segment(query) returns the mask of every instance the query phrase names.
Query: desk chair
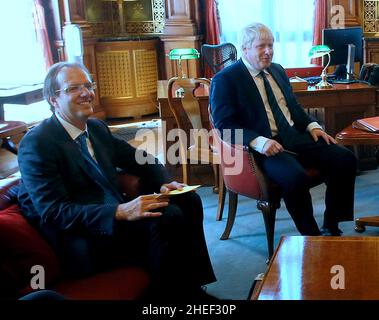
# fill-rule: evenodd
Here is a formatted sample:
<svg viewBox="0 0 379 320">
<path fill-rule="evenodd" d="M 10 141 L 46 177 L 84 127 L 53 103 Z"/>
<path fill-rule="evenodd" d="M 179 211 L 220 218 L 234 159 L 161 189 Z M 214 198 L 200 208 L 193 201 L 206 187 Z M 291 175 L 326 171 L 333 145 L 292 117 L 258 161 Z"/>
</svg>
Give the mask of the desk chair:
<svg viewBox="0 0 379 320">
<path fill-rule="evenodd" d="M 365 131 L 359 129 L 353 128 L 351 124 L 336 135 L 336 140 L 338 144 L 350 146 L 354 147 L 354 153 L 358 158 L 358 152 L 357 147 L 360 145 L 366 145 L 379 146 L 379 134 Z M 374 226 L 379 227 L 379 216 L 372 216 L 370 217 L 364 217 L 355 219 L 355 231 L 360 232 L 365 232 L 365 226 Z"/>
<path fill-rule="evenodd" d="M 18 135 L 25 134 L 28 129 L 26 125 L 26 123 L 19 121 L 0 121 L 0 138 L 2 141 L 1 148 L 3 148 L 17 155 L 18 151 L 13 141 L 12 142 L 12 138 Z"/>
<path fill-rule="evenodd" d="M 196 96 L 195 89 L 201 85 L 205 87 L 209 90 L 210 84 L 210 80 L 205 78 L 181 78 L 173 77 L 168 82 L 168 102 L 171 110 L 175 118 L 178 129 L 182 130 L 179 134 L 180 155 L 181 159 L 183 178 L 183 182 L 187 184 L 191 184 L 190 165 L 188 162 L 196 164 L 211 164 L 213 168 L 214 178 L 214 191 L 219 193 L 219 198 L 222 203 L 219 202 L 219 206 L 217 214 L 217 220 L 221 220 L 222 216 L 223 202 L 225 198 L 224 194 L 223 179 L 219 175 L 219 156 L 212 147 L 212 142 L 209 137 L 208 131 L 209 127 L 206 127 L 205 120 L 201 114 L 199 102 Z M 176 91 L 180 97 L 180 103 L 175 103 L 172 94 L 174 88 L 179 88 Z"/>
<path fill-rule="evenodd" d="M 224 44 L 215 45 L 203 44 L 201 47 L 201 55 L 204 59 L 204 61 L 211 69 L 214 74 L 226 67 L 234 63 L 237 59 L 237 51 L 235 47 L 232 43 L 222 43 Z"/>
<path fill-rule="evenodd" d="M 253 199 L 257 200 L 257 207 L 262 213 L 264 221 L 266 233 L 268 249 L 268 259 L 271 259 L 274 251 L 274 236 L 276 211 L 280 206 L 280 202 L 282 195 L 280 187 L 271 181 L 260 168 L 253 154 L 247 146 L 237 145 L 230 144 L 222 139 L 219 131 L 215 129 L 213 120 L 211 114 L 211 110 L 209 110 L 209 118 L 212 130 L 212 134 L 214 141 L 214 146 L 220 156 L 220 165 L 224 183 L 229 195 L 229 206 L 227 222 L 225 229 L 220 239 L 225 240 L 229 238 L 235 220 L 239 194 Z M 311 180 L 311 187 L 316 186 L 323 182 L 320 172 L 313 168 L 307 168 L 307 174 Z M 236 159 L 239 163 L 241 170 L 230 170 L 234 163 L 233 159 Z"/>
</svg>

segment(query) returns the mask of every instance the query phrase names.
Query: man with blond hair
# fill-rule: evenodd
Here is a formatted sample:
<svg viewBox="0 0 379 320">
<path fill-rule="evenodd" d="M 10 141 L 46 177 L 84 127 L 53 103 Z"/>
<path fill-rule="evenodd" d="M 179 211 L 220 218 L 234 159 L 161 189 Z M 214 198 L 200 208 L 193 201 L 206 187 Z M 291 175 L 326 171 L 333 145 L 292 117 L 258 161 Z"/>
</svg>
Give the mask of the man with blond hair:
<svg viewBox="0 0 379 320">
<path fill-rule="evenodd" d="M 299 232 L 303 235 L 330 235 L 339 236 L 342 232 L 338 227 L 339 222 L 353 220 L 355 175 L 356 171 L 356 160 L 352 152 L 345 148 L 337 145 L 335 140 L 323 130 L 321 126 L 305 112 L 294 96 L 289 80 L 282 66 L 272 62 L 274 50 L 274 38 L 270 29 L 261 23 L 251 23 L 241 31 L 240 38 L 242 58 L 231 66 L 216 74 L 212 81 L 210 100 L 214 122 L 217 129 L 243 129 L 243 144 L 249 147 L 256 157 L 265 173 L 282 188 L 285 204 Z M 307 166 L 318 168 L 326 179 L 325 207 L 323 226 L 320 230 L 314 218 L 310 191 L 310 182 L 305 170 Z"/>
</svg>

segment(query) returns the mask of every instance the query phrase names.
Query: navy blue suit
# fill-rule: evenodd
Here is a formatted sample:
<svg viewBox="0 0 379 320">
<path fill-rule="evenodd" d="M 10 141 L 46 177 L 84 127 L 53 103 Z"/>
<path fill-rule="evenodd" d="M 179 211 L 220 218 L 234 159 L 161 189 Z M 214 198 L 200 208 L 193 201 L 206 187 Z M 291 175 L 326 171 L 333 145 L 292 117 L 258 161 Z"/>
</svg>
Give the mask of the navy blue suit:
<svg viewBox="0 0 379 320">
<path fill-rule="evenodd" d="M 118 204 L 104 204 L 104 191 L 93 179 L 77 144 L 54 115 L 26 133 L 20 144 L 18 157 L 22 180 L 19 194 L 19 199 L 24 215 L 41 230 L 73 275 L 82 276 L 102 268 L 109 267 L 116 263 L 138 260 L 137 263 L 147 263 L 159 280 L 165 281 L 169 278 L 183 284 L 183 279 L 187 279 L 195 284 L 201 285 L 215 280 L 205 242 L 202 223 L 203 219 L 203 211 L 200 197 L 195 193 L 191 193 L 171 199 L 169 206 L 162 210 L 162 217 L 143 219 L 136 221 L 115 221 L 115 214 Z M 97 160 L 115 192 L 120 195 L 120 203 L 124 201 L 118 189 L 117 176 L 118 169 L 139 177 L 143 187 L 142 194 L 159 192 L 162 184 L 167 182 L 164 167 L 152 156 L 131 146 L 127 143 L 114 137 L 104 122 L 94 119 L 88 119 L 87 126 L 90 140 Z M 150 159 L 148 164 L 140 164 L 136 162 L 137 155 Z M 193 259 L 199 267 L 191 270 L 189 266 L 193 265 Z"/>
<path fill-rule="evenodd" d="M 284 191 L 284 200 L 288 210 L 301 234 L 308 235 L 319 235 L 319 230 L 313 215 L 311 197 L 309 192 L 310 182 L 304 169 L 305 166 L 312 166 L 320 169 L 327 179 L 326 208 L 324 218 L 325 225 L 353 219 L 354 181 L 355 183 L 356 161 L 354 156 L 348 149 L 338 146 L 325 144 L 322 138 L 317 143 L 311 142 L 301 146 L 295 151 L 300 155 L 296 157 L 284 152 L 268 158 L 260 153 L 257 157 L 268 176 L 282 187 Z M 278 137 L 272 137 L 272 135 L 264 105 L 258 89 L 251 75 L 241 59 L 236 63 L 216 74 L 212 81 L 210 99 L 213 120 L 217 129 L 243 129 L 243 144 L 249 146 L 250 142 L 259 136 L 275 139 L 282 143 Z M 295 127 L 300 134 L 306 135 L 306 128 L 314 119 L 308 115 L 297 101 L 284 70 L 280 65 L 273 63 L 267 70 L 272 76 L 283 93 Z"/>
</svg>

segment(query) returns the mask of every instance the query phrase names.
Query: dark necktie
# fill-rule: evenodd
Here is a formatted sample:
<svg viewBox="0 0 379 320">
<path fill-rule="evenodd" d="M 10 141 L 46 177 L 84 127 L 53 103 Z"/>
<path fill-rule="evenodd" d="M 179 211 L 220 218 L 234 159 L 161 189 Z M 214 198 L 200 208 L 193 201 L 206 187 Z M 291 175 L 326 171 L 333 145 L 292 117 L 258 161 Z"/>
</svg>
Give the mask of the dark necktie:
<svg viewBox="0 0 379 320">
<path fill-rule="evenodd" d="M 96 182 L 102 188 L 104 192 L 104 204 L 114 204 L 122 202 L 121 196 L 116 194 L 113 187 L 104 174 L 101 169 L 97 162 L 93 159 L 89 152 L 86 139 L 87 133 L 85 132 L 76 138 L 77 143 L 80 147 L 81 153 L 84 158 L 91 176 Z"/>
<path fill-rule="evenodd" d="M 293 141 L 296 137 L 297 132 L 289 123 L 285 117 L 278 104 L 274 94 L 271 86 L 268 81 L 264 71 L 261 71 L 260 74 L 263 80 L 265 89 L 270 107 L 278 130 L 278 134 L 282 141 L 286 145 L 291 145 Z"/>
</svg>

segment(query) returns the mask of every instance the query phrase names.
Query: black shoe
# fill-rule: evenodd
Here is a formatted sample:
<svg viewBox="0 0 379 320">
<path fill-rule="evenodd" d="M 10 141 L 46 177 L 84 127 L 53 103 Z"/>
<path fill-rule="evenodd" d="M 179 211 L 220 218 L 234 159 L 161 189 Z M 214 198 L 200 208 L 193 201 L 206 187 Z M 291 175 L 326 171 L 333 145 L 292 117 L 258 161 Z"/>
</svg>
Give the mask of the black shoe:
<svg viewBox="0 0 379 320">
<path fill-rule="evenodd" d="M 341 236 L 341 235 L 343 232 L 337 227 L 330 228 L 326 227 L 322 227 L 320 230 L 321 236 Z"/>
</svg>

